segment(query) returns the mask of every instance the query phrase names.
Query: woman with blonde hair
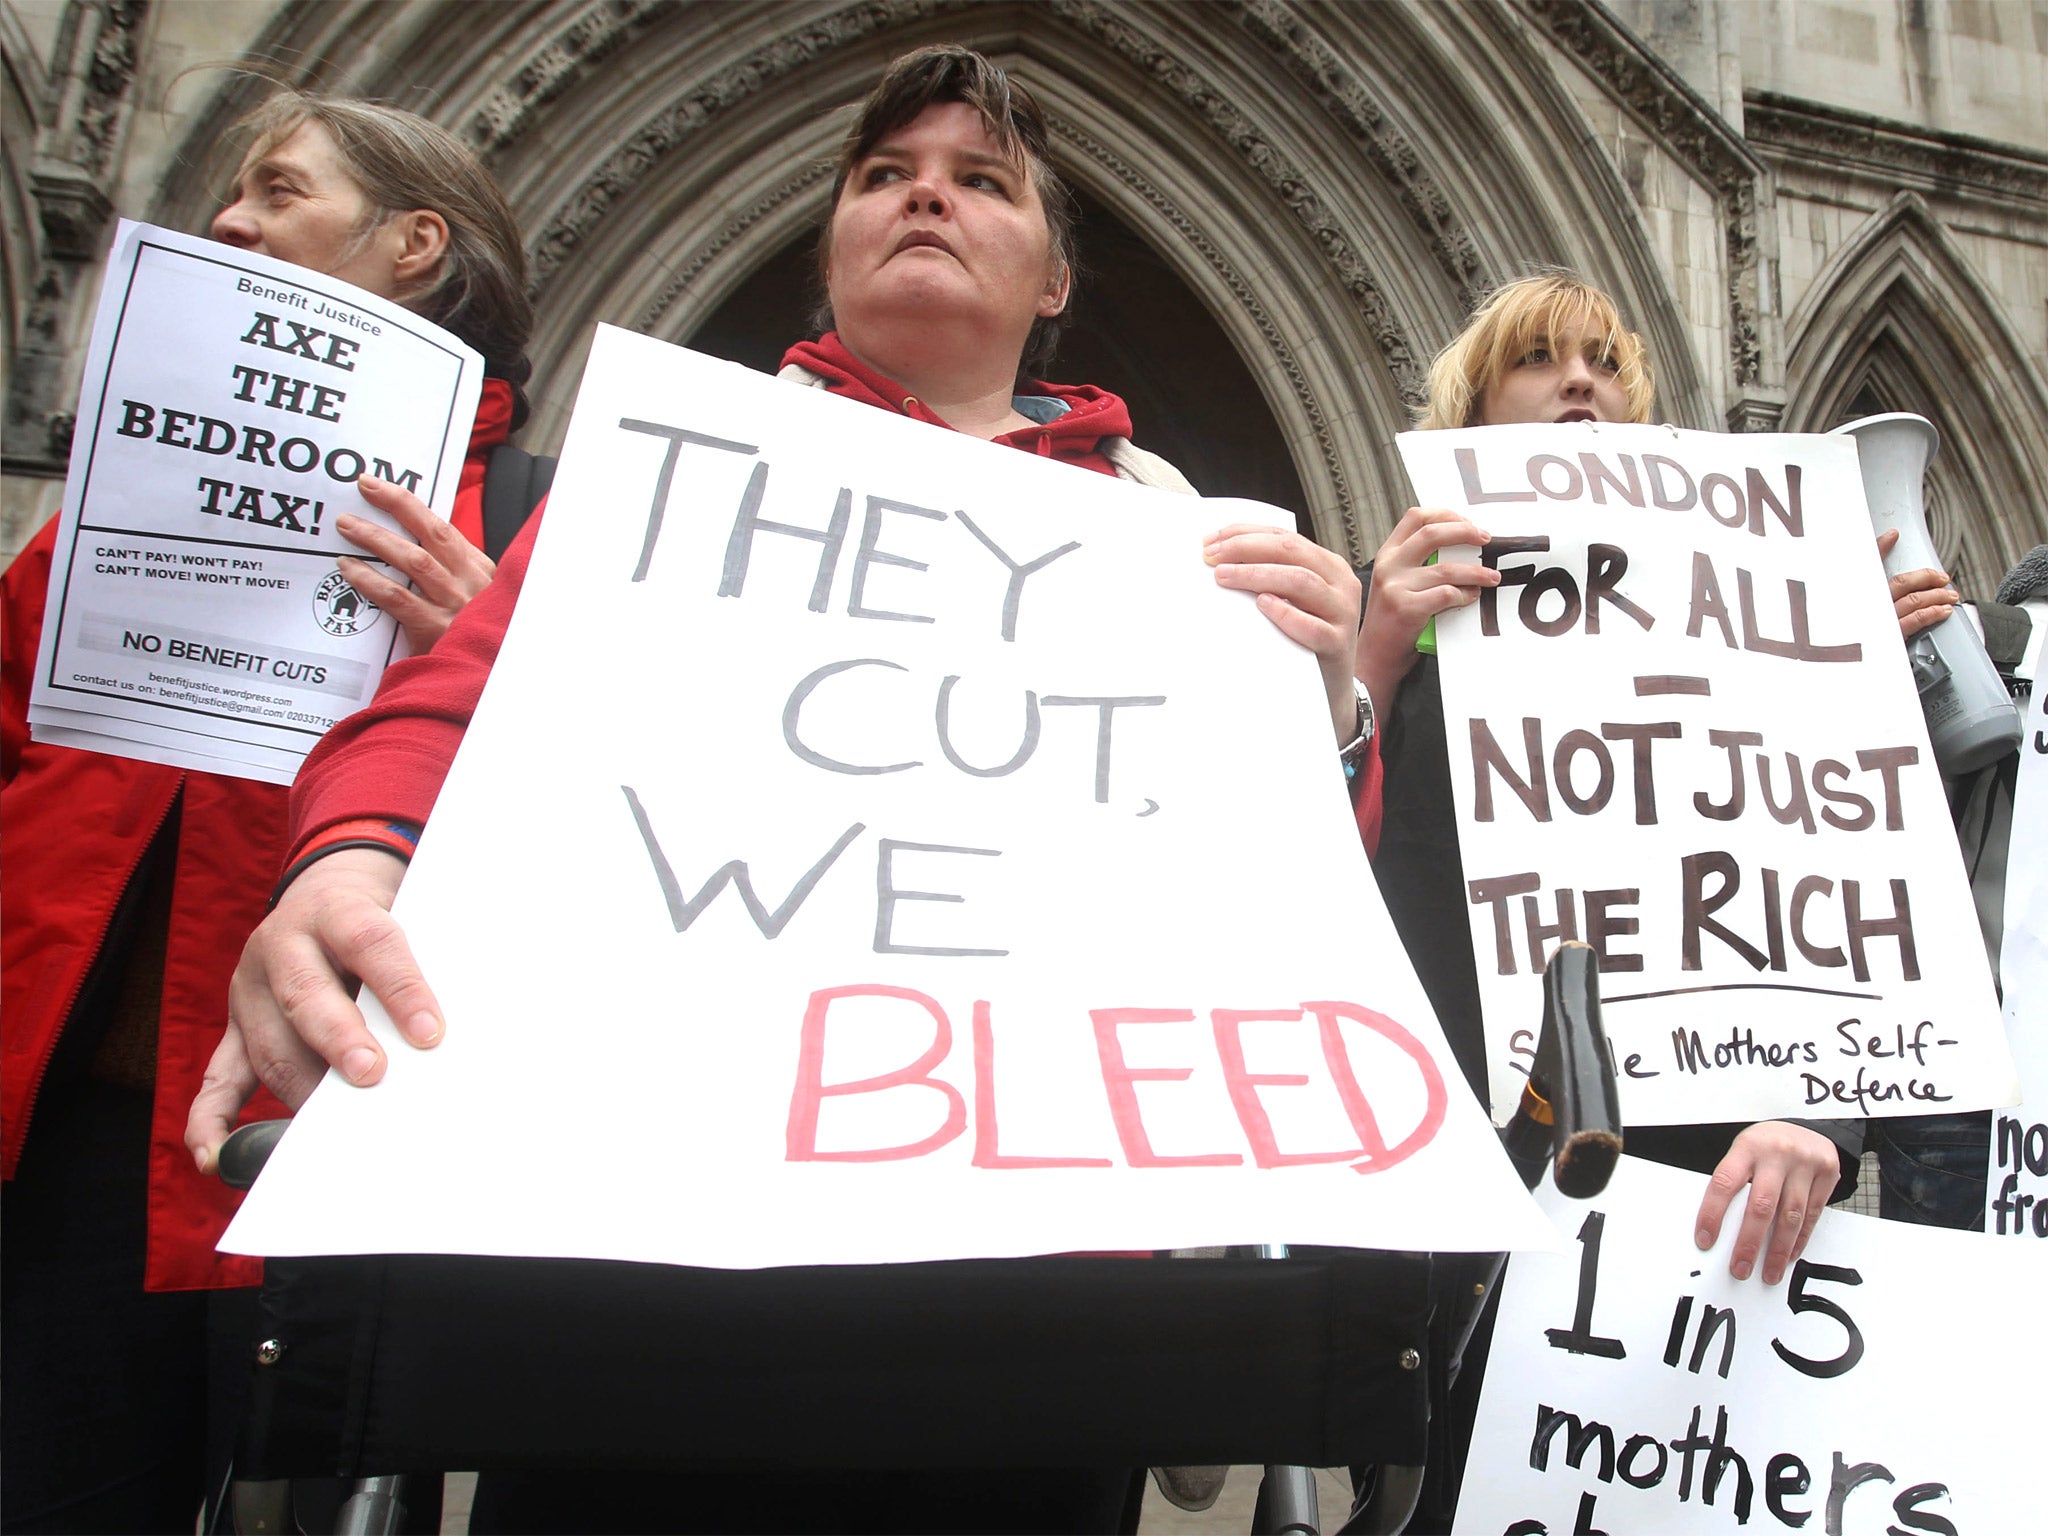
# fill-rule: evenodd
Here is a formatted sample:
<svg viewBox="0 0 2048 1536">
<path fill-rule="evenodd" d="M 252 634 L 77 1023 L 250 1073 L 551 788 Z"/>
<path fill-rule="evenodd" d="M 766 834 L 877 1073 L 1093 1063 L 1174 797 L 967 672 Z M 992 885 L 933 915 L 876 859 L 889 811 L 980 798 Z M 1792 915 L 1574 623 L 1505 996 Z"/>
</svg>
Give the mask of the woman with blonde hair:
<svg viewBox="0 0 2048 1536">
<path fill-rule="evenodd" d="M 1435 561 L 1444 548 L 1485 545 L 1491 536 L 1464 511 L 1408 508 L 1372 564 L 1354 665 L 1382 723 L 1383 823 L 1374 869 L 1391 916 L 1473 1092 L 1486 1101 L 1487 1074 L 1478 982 L 1456 825 L 1441 688 L 1432 644 L 1421 637 L 1436 615 L 1470 604 L 1501 580 L 1498 572 L 1476 561 Z M 1648 422 L 1654 407 L 1654 382 L 1646 350 L 1609 295 L 1568 273 L 1553 271 L 1509 282 L 1489 295 L 1433 365 L 1422 430 L 1515 424 Z M 1851 1154 L 1821 1129 L 1777 1121 L 1759 1124 L 1630 1128 L 1628 1151 L 1713 1176 L 1694 1225 L 1700 1248 L 1712 1247 L 1729 1204 L 1746 1185 L 1751 1192 L 1731 1259 L 1731 1273 L 1746 1279 L 1762 1254 L 1764 1280 L 1775 1284 L 1805 1245 Z M 1473 1341 L 1441 1436 L 1435 1431 L 1423 1514 L 1450 1518 L 1490 1335 L 1490 1319 Z"/>
<path fill-rule="evenodd" d="M 1392 914 L 1468 1078 L 1483 1099 L 1486 1081 L 1475 960 L 1462 936 L 1468 929 L 1436 659 L 1416 650 L 1423 629 L 1435 615 L 1472 603 L 1501 576 L 1479 562 L 1432 562 L 1445 547 L 1485 545 L 1490 535 L 1463 512 L 1411 507 L 1382 547 L 1374 564 L 1355 663 L 1384 723 L 1385 822 L 1375 868 Z M 1507 283 L 1490 295 L 1433 365 L 1422 429 L 1514 424 L 1647 422 L 1654 406 L 1654 382 L 1644 346 L 1608 295 L 1568 273 L 1550 272 Z M 1752 1126 L 1653 1127 L 1630 1130 L 1630 1151 L 1714 1175 L 1695 1224 L 1701 1248 L 1711 1247 L 1730 1201 L 1746 1186 L 1750 1191 L 1730 1270 L 1746 1278 L 1761 1256 L 1764 1280 L 1774 1284 L 1803 1249 L 1843 1169 L 1838 1143 L 1817 1129 L 1773 1120 Z"/>
</svg>

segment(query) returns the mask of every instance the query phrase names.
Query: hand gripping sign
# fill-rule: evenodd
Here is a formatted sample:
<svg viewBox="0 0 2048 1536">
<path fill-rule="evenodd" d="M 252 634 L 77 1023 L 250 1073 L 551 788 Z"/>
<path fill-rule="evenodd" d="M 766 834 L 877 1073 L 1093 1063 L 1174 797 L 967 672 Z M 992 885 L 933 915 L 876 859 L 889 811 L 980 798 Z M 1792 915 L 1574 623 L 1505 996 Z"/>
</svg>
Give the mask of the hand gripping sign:
<svg viewBox="0 0 2048 1536">
<path fill-rule="evenodd" d="M 1702 434 L 1652 427 L 1569 425 L 1406 433 L 1400 443 L 1421 503 L 1464 509 L 1492 538 L 1476 557 L 1502 576 L 1474 605 L 1439 619 L 1439 651 L 1464 885 L 1485 1016 L 1493 1104 L 1511 1108 L 1529 1049 L 1541 954 L 1561 937 L 1583 939 L 1602 954 L 1603 1010 L 1628 1124 L 1919 1114 L 2011 1103 L 2016 1087 L 1950 821 L 1870 531 L 1853 442 L 1837 437 Z"/>
<path fill-rule="evenodd" d="M 395 1044 L 387 1081 L 368 1092 L 329 1082 L 305 1108 L 230 1233 L 230 1246 L 260 1252 L 423 1251 L 609 1257 L 727 1266 L 875 1262 L 1262 1241 L 1456 1249 L 1550 1240 L 1462 1085 L 1378 900 L 1350 815 L 1315 666 L 1239 595 L 1218 590 L 1198 551 L 1215 526 L 1272 512 L 1176 497 L 930 427 L 610 329 L 600 329 L 518 612 L 396 909 L 448 1016 L 444 1045 L 423 1054 Z"/>
</svg>

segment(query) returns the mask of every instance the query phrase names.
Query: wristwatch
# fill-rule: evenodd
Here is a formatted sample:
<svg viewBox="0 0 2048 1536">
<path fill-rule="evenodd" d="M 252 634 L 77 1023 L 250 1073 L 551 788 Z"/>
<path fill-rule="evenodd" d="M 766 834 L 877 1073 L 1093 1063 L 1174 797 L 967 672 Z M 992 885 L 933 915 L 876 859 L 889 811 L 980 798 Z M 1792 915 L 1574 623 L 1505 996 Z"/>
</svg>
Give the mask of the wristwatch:
<svg viewBox="0 0 2048 1536">
<path fill-rule="evenodd" d="M 1353 683 L 1357 701 L 1357 728 L 1353 739 L 1340 748 L 1340 761 L 1348 778 L 1354 776 L 1364 761 L 1375 730 L 1375 715 L 1367 687 L 1354 676 Z"/>
</svg>

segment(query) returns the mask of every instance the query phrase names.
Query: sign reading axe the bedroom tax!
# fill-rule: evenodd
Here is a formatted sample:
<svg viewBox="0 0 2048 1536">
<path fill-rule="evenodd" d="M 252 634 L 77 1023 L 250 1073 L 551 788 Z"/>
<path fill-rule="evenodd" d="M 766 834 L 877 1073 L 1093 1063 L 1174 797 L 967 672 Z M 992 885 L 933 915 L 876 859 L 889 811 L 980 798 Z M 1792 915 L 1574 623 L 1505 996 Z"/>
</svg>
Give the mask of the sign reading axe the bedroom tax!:
<svg viewBox="0 0 2048 1536">
<path fill-rule="evenodd" d="M 451 511 L 481 385 L 483 359 L 455 337 L 393 303 L 320 273 L 218 243 L 124 221 L 117 230 L 88 357 L 29 716 L 37 740 L 283 783 L 333 722 L 366 704 L 403 639 L 395 623 L 344 581 L 334 557 L 364 554 L 335 527 L 343 512 L 404 532 L 360 496 L 354 481 L 367 473 L 406 487 L 444 517 Z"/>
<path fill-rule="evenodd" d="M 1378 898 L 1356 835 L 1316 664 L 1202 563 L 1205 535 L 1276 511 L 1149 490 L 605 328 L 599 331 L 514 622 L 395 909 L 447 1014 L 444 1043 L 424 1053 L 392 1040 L 388 1079 L 367 1092 L 330 1082 L 307 1103 L 228 1237 L 255 1252 L 427 1251 L 601 1257 L 726 1266 L 874 1262 L 1267 1241 L 1449 1250 L 1554 1243 L 1462 1084 Z"/>
<path fill-rule="evenodd" d="M 1531 1051 L 1542 956 L 1562 937 L 1579 937 L 1600 951 L 1604 1017 L 1629 1124 L 1922 1114 L 2011 1103 L 2017 1088 L 1953 832 L 1868 520 L 1854 442 L 1842 437 L 1706 434 L 1633 426 L 1548 425 L 1405 434 L 1400 442 L 1420 504 L 1464 509 L 1491 539 L 1482 550 L 1446 553 L 1495 567 L 1501 583 L 1438 624 L 1444 711 L 1495 1108 L 1512 1107 Z"/>
</svg>

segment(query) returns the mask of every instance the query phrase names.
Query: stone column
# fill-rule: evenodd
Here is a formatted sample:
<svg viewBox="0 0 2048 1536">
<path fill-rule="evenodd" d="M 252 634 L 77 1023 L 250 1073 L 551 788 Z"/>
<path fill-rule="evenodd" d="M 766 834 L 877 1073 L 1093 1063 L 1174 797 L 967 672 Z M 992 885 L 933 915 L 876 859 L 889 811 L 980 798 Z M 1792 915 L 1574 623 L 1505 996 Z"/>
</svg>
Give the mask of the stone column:
<svg viewBox="0 0 2048 1536">
<path fill-rule="evenodd" d="M 112 207 L 110 193 L 129 119 L 143 29 L 149 18 L 149 0 L 77 0 L 64 21 L 50 79 L 56 108 L 37 136 L 28 179 L 43 240 L 18 350 L 12 361 L 4 412 L 5 527 L 0 529 L 0 549 L 10 556 L 55 508 L 50 482 L 61 482 L 68 467 L 82 348 L 89 331 L 100 256 Z"/>
</svg>

